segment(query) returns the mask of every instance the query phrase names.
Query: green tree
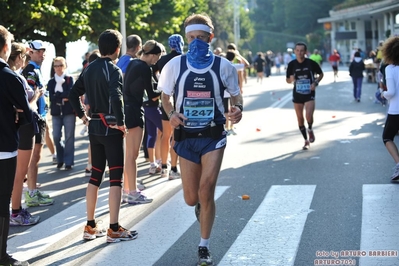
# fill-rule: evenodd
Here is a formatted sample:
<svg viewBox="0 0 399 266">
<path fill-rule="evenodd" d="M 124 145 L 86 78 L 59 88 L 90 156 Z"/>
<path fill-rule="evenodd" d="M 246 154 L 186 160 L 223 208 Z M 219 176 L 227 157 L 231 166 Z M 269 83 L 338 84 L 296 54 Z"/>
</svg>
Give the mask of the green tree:
<svg viewBox="0 0 399 266">
<path fill-rule="evenodd" d="M 0 23 L 8 28 L 14 35 L 17 41 L 40 39 L 44 41 L 48 41 L 53 43 L 59 55 L 65 56 L 65 52 L 66 42 L 78 40 L 84 35 L 89 34 L 91 29 L 89 26 L 89 14 L 91 9 L 98 6 L 98 2 L 94 0 L 87 1 L 81 0 L 74 1 L 60 0 L 56 1 L 50 0 L 29 0 L 25 1 L 0 1 L 0 10 L 2 10 L 2 15 L 0 18 Z"/>
</svg>

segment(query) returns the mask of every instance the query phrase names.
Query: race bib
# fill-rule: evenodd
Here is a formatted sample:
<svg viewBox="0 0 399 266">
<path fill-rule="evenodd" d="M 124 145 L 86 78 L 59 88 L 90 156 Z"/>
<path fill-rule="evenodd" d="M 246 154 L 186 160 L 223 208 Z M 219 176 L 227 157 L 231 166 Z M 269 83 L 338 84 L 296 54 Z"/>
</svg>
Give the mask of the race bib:
<svg viewBox="0 0 399 266">
<path fill-rule="evenodd" d="M 300 80 L 296 80 L 296 92 L 302 94 L 310 94 L 311 92 L 310 84 L 310 80 L 308 79 L 298 79 Z"/>
<path fill-rule="evenodd" d="M 184 122 L 185 127 L 190 128 L 202 128 L 208 126 L 214 118 L 214 98 L 185 98 L 183 103 L 183 107 L 184 115 L 188 118 Z"/>
</svg>

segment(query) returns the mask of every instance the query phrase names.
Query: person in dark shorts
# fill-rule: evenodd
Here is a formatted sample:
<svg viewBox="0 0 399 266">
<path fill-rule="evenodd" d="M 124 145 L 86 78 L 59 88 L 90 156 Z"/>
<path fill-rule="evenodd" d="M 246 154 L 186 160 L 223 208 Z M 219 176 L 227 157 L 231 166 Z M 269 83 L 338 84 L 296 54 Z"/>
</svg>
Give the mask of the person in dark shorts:
<svg viewBox="0 0 399 266">
<path fill-rule="evenodd" d="M 39 190 L 37 186 L 39 162 L 40 162 L 43 145 L 46 141 L 46 131 L 47 125 L 46 118 L 48 110 L 47 101 L 47 93 L 45 89 L 44 80 L 41 71 L 41 67 L 46 55 L 46 44 L 40 40 L 36 40 L 29 43 L 30 50 L 29 53 L 31 59 L 28 64 L 23 70 L 22 74 L 26 79 L 29 85 L 34 91 L 39 90 L 40 95 L 37 101 L 37 112 L 35 112 L 35 119 L 38 126 L 38 133 L 35 134 L 35 144 L 33 150 L 31 161 L 29 165 L 27 177 L 28 191 L 25 192 L 25 201 L 28 207 L 41 206 L 47 206 L 53 204 L 54 200 L 48 195 Z"/>
<path fill-rule="evenodd" d="M 310 143 L 315 142 L 315 137 L 312 126 L 313 126 L 313 116 L 315 108 L 315 90 L 324 75 L 319 64 L 312 60 L 304 57 L 307 51 L 307 47 L 305 43 L 300 42 L 295 45 L 295 51 L 296 59 L 291 61 L 288 65 L 286 73 L 286 82 L 290 84 L 294 82 L 293 95 L 293 101 L 298 123 L 299 129 L 305 141 L 303 148 L 305 150 L 309 149 Z M 305 108 L 306 120 L 308 124 L 308 128 L 307 132 L 304 123 L 305 119 L 303 112 Z M 307 133 L 310 135 L 308 141 Z"/>
<path fill-rule="evenodd" d="M 162 167 L 161 174 L 161 178 L 167 178 L 170 180 L 172 180 L 180 178 L 180 174 L 177 168 L 178 157 L 176 153 L 173 148 L 169 148 L 174 145 L 174 139 L 170 140 L 173 134 L 173 129 L 170 125 L 168 117 L 161 105 L 162 117 L 162 127 L 161 152 Z M 177 56 L 182 55 L 183 51 L 184 41 L 182 36 L 178 34 L 174 34 L 169 37 L 168 42 L 171 51 L 169 54 L 162 56 L 158 62 L 154 66 L 154 71 L 157 71 L 161 74 L 164 66 L 173 58 Z M 171 158 L 171 166 L 169 171 L 167 162 L 169 153 Z"/>
<path fill-rule="evenodd" d="M 0 122 L 0 155 L 1 182 L 0 193 L 0 265 L 15 265 L 26 266 L 30 264 L 26 261 L 19 261 L 11 257 L 7 252 L 7 241 L 9 236 L 10 216 L 9 210 L 11 194 L 12 192 L 17 163 L 17 151 L 19 142 L 18 129 L 20 126 L 28 124 L 32 122 L 32 110 L 29 105 L 23 82 L 14 71 L 10 69 L 7 62 L 10 55 L 13 36 L 4 26 L 0 25 Z"/>
<path fill-rule="evenodd" d="M 101 33 L 98 42 L 101 58 L 96 59 L 87 66 L 77 80 L 71 90 L 68 98 L 77 115 L 89 128 L 89 137 L 92 156 L 92 171 L 86 192 L 86 202 L 87 222 L 83 234 L 83 239 L 90 240 L 107 235 L 106 242 L 111 243 L 135 239 L 139 234 L 135 231 L 130 231 L 122 227 L 119 223 L 119 216 L 121 200 L 123 169 L 124 171 L 124 137 L 127 133 L 125 122 L 122 94 L 122 71 L 113 63 L 118 57 L 122 43 L 122 34 L 116 30 L 108 29 Z M 108 198 L 109 206 L 110 223 L 107 232 L 97 226 L 95 219 L 95 211 L 99 188 L 103 180 L 104 170 L 108 161 L 110 185 Z M 91 114 L 90 122 L 80 98 L 85 92 L 89 101 Z"/>
<path fill-rule="evenodd" d="M 10 225 L 15 226 L 23 226 L 34 225 L 40 220 L 40 216 L 36 215 L 35 216 L 31 215 L 27 209 L 22 207 L 22 203 L 23 183 L 27 173 L 33 150 L 34 142 L 34 135 L 37 130 L 38 132 L 36 121 L 32 117 L 32 122 L 24 125 L 21 125 L 18 130 L 19 138 L 17 161 L 17 165 L 11 201 L 11 208 Z M 31 107 L 36 107 L 36 102 L 40 94 L 39 90 L 34 91 L 28 84 L 25 78 L 19 73 L 25 64 L 27 50 L 24 44 L 20 43 L 12 43 L 11 54 L 8 61 L 10 68 L 20 77 L 23 82 L 28 99 Z"/>
<path fill-rule="evenodd" d="M 151 122 L 147 119 L 146 124 L 148 134 L 147 147 L 151 164 L 150 169 L 150 174 L 154 174 L 161 171 L 161 167 L 157 167 L 154 156 L 154 150 L 156 135 L 156 127 L 162 127 L 161 117 L 158 109 L 159 99 L 161 93 L 157 88 L 157 82 L 153 74 L 151 66 L 155 64 L 161 56 L 162 48 L 159 43 L 153 40 L 149 40 L 144 44 L 142 48 L 138 53 L 139 58 L 132 60 L 127 68 L 124 79 L 123 97 L 125 106 L 126 122 L 126 126 L 130 132 L 126 139 L 126 164 L 125 183 L 123 197 L 123 201 L 130 204 L 141 204 L 153 202 L 149 199 L 137 189 L 137 160 L 143 139 L 144 118 L 145 108 L 147 112 L 147 118 L 152 112 Z"/>
<path fill-rule="evenodd" d="M 330 55 L 329 60 L 330 63 L 332 67 L 334 75 L 334 82 L 336 82 L 336 78 L 338 78 L 338 68 L 340 60 L 340 56 L 337 50 L 335 49 L 334 49 L 332 54 Z"/>
<path fill-rule="evenodd" d="M 188 44 L 188 51 L 186 55 L 175 57 L 166 64 L 162 71 L 158 86 L 162 93 L 162 104 L 169 118 L 171 126 L 175 129 L 174 135 L 175 143 L 174 148 L 179 157 L 182 183 L 185 202 L 191 206 L 196 206 L 196 213 L 200 222 L 200 232 L 201 238 L 198 247 L 198 265 L 213 265 L 213 260 L 209 249 L 211 232 L 216 213 L 214 195 L 217 181 L 223 158 L 224 152 L 227 142 L 224 126 L 226 119 L 232 120 L 233 125 L 241 120 L 243 107 L 236 69 L 227 59 L 214 55 L 210 48 L 210 43 L 214 35 L 214 28 L 211 20 L 206 14 L 191 14 L 184 22 L 186 37 Z M 228 117 L 224 117 L 223 98 L 224 89 L 230 93 L 232 105 L 228 113 Z M 174 98 L 174 107 L 171 102 L 172 93 Z"/>
<path fill-rule="evenodd" d="M 385 41 L 382 48 L 382 56 L 384 64 L 386 64 L 385 71 L 386 90 L 382 91 L 381 96 L 389 101 L 389 106 L 382 136 L 383 143 L 396 164 L 390 180 L 395 182 L 399 181 L 399 156 L 398 149 L 394 141 L 395 136 L 398 134 L 399 128 L 399 55 L 398 51 L 399 41 L 399 36 L 394 36 Z"/>
</svg>

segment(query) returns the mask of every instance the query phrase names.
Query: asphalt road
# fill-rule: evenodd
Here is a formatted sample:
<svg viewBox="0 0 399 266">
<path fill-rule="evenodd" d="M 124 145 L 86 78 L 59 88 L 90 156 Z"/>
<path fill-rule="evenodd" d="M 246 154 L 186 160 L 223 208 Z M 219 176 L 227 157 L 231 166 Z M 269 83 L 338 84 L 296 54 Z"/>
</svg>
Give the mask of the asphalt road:
<svg viewBox="0 0 399 266">
<path fill-rule="evenodd" d="M 292 86 L 285 83 L 285 75 L 266 77 L 261 85 L 251 76 L 244 88 L 244 118 L 235 128 L 237 135 L 228 136 L 228 142 L 217 186 L 217 216 L 211 238 L 211 249 L 215 262 L 219 265 L 329 265 L 327 260 L 333 258 L 342 265 L 399 265 L 397 250 L 399 244 L 397 224 L 399 217 L 396 206 L 399 196 L 399 186 L 389 183 L 394 163 L 383 145 L 381 137 L 387 108 L 373 102 L 377 84 L 364 81 L 361 103 L 354 101 L 351 81 L 346 68 L 341 68 L 337 82 L 333 82 L 333 75 L 329 67 L 325 66 L 325 77 L 316 90 L 316 109 L 313 126 L 316 140 L 307 151 L 302 151 L 303 139 L 298 128 L 291 98 Z M 122 205 L 120 222 L 124 227 L 139 230 L 138 240 L 108 245 L 103 238 L 86 243 L 82 241 L 83 227 L 85 223 L 85 190 L 88 179 L 83 173 L 87 160 L 86 152 L 88 137 L 78 135 L 83 125 L 77 125 L 75 168 L 71 171 L 58 170 L 52 164 L 48 149 L 44 149 L 39 178 L 43 190 L 55 198 L 55 205 L 44 207 L 28 208 L 32 214 L 41 216 L 41 223 L 30 227 L 15 227 L 10 230 L 9 250 L 16 258 L 29 259 L 32 265 L 196 265 L 196 252 L 199 241 L 198 224 L 195 218 L 193 208 L 185 206 L 181 193 L 181 181 L 151 180 L 147 176 L 148 166 L 141 154 L 139 165 L 139 175 L 146 183 L 147 189 L 143 192 L 155 199 L 153 203 L 140 206 Z M 106 228 L 108 224 L 107 199 L 108 184 L 106 177 L 100 193 L 97 213 Z M 385 256 L 368 251 L 389 251 L 397 251 Z M 250 200 L 242 200 L 242 194 L 250 195 Z"/>
</svg>

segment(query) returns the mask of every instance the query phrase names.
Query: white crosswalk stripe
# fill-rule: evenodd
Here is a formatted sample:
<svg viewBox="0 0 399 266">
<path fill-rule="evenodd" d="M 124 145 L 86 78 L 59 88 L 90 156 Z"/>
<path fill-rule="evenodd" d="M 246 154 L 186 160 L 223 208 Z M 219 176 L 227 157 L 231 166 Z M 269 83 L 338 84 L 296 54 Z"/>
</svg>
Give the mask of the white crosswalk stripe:
<svg viewBox="0 0 399 266">
<path fill-rule="evenodd" d="M 52 259 L 51 265 L 75 265 L 80 264 L 85 266 L 100 265 L 132 265 L 133 254 L 141 266 L 153 265 L 160 262 L 165 253 L 197 222 L 194 213 L 194 208 L 186 205 L 183 199 L 183 194 L 181 190 L 130 229 L 139 231 L 139 237 L 133 241 L 129 241 L 119 244 L 105 244 L 105 238 L 88 243 L 81 240 L 82 234 L 82 228 L 86 218 L 81 211 L 85 204 L 83 200 L 48 219 L 28 229 L 25 233 L 10 238 L 8 243 L 9 251 L 14 257 L 31 259 L 40 256 L 44 258 L 48 256 L 63 259 Z M 265 197 L 227 252 L 222 255 L 217 265 L 221 266 L 230 265 L 294 265 L 303 232 L 314 197 L 317 185 L 275 185 L 270 187 Z M 362 222 L 360 245 L 360 251 L 365 251 L 366 255 L 360 258 L 359 264 L 363 266 L 374 265 L 399 265 L 399 260 L 397 256 L 370 256 L 368 251 L 388 251 L 397 252 L 399 244 L 399 230 L 397 226 L 399 219 L 399 213 L 397 207 L 399 200 L 399 186 L 393 185 L 372 185 L 363 185 Z M 108 207 L 106 190 L 100 191 L 97 213 L 106 212 Z M 217 186 L 215 198 L 219 198 L 230 188 L 226 186 Z M 49 265 L 38 259 L 33 265 Z M 58 243 L 62 239 L 67 239 L 63 244 Z M 93 251 L 93 256 L 86 255 Z M 213 246 L 213 251 L 218 248 Z"/>
<path fill-rule="evenodd" d="M 300 240 L 303 228 L 305 224 L 316 186 L 312 185 L 297 185 L 295 186 L 272 186 L 268 192 L 265 198 L 240 235 L 219 264 L 220 265 L 293 265 Z"/>
<path fill-rule="evenodd" d="M 363 196 L 361 242 L 360 250 L 366 252 L 366 257 L 360 257 L 359 264 L 363 266 L 370 266 L 379 265 L 390 266 L 399 265 L 399 259 L 395 257 L 378 256 L 374 257 L 369 255 L 370 250 L 372 255 L 377 255 L 377 251 L 396 251 L 396 255 L 397 255 L 399 244 L 399 229 L 398 225 L 399 221 L 399 213 L 398 209 L 399 197 L 399 186 L 394 184 L 384 185 L 372 185 L 363 185 Z"/>
</svg>

